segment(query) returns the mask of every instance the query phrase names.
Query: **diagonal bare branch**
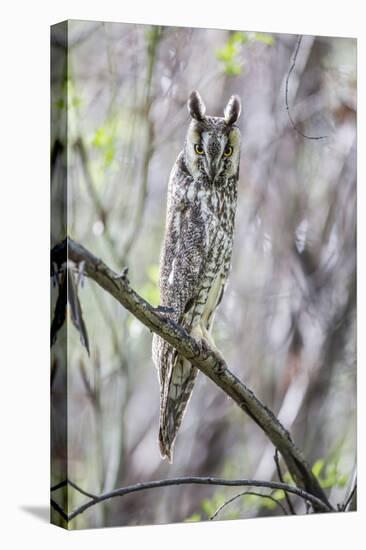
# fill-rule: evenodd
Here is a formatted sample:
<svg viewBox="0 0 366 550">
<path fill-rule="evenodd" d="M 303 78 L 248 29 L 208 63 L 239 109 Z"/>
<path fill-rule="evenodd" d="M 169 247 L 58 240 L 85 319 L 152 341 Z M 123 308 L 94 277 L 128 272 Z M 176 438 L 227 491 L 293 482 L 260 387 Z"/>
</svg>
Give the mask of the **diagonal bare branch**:
<svg viewBox="0 0 366 550">
<path fill-rule="evenodd" d="M 324 502 L 322 507 L 314 504 L 316 511 L 322 512 L 324 508 L 333 509 L 317 479 L 313 474 L 302 453 L 295 445 L 290 435 L 274 415 L 228 368 L 223 358 L 216 352 L 208 347 L 205 341 L 198 342 L 193 338 L 181 327 L 148 303 L 132 289 L 126 275 L 126 270 L 120 276 L 112 270 L 104 263 L 81 245 L 69 239 L 62 244 L 68 251 L 68 259 L 78 264 L 84 262 L 84 273 L 110 294 L 121 304 L 154 333 L 158 334 L 207 376 L 229 396 L 261 428 L 273 444 L 279 451 L 296 485 L 316 497 L 320 501 Z M 58 245 L 53 249 L 52 260 L 57 263 L 58 256 L 62 251 L 62 245 Z"/>
</svg>

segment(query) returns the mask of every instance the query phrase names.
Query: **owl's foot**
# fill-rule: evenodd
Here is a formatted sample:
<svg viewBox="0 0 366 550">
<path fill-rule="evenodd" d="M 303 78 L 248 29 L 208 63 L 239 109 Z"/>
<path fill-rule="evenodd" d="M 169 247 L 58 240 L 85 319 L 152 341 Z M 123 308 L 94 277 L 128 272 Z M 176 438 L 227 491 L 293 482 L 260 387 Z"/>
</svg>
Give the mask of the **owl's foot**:
<svg viewBox="0 0 366 550">
<path fill-rule="evenodd" d="M 216 349 L 215 343 L 213 337 L 209 331 L 207 330 L 205 326 L 201 326 L 202 336 L 203 341 L 204 339 L 208 346 L 214 349 Z"/>
<path fill-rule="evenodd" d="M 207 329 L 205 325 L 200 323 L 193 328 L 190 334 L 194 338 L 199 341 L 203 341 L 207 347 L 216 353 L 219 357 L 223 359 L 220 352 L 216 346 L 212 335 Z"/>
<path fill-rule="evenodd" d="M 170 307 L 160 305 L 153 309 L 165 318 L 167 322 L 171 324 L 175 329 L 181 333 L 183 337 L 187 337 L 187 333 L 186 331 L 175 319 L 175 309 Z"/>
<path fill-rule="evenodd" d="M 173 314 L 175 310 L 174 309 L 174 308 L 158 305 L 155 309 L 158 313 L 167 314 Z"/>
<path fill-rule="evenodd" d="M 201 327 L 202 334 L 201 338 L 210 349 L 217 355 L 218 355 L 220 359 L 224 360 L 224 359 L 221 353 L 218 348 L 217 348 L 212 335 L 211 334 L 206 328 L 207 327 Z"/>
</svg>

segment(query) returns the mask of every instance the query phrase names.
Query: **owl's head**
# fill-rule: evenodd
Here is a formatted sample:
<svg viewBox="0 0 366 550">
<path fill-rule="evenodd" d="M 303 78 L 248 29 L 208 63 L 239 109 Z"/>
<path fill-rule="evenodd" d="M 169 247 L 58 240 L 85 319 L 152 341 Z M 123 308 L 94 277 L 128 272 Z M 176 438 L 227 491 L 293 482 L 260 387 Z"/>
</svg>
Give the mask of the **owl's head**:
<svg viewBox="0 0 366 550">
<path fill-rule="evenodd" d="M 195 179 L 203 175 L 207 177 L 210 182 L 217 183 L 223 182 L 228 177 L 236 175 L 238 171 L 240 154 L 240 130 L 235 124 L 241 113 L 241 103 L 239 97 L 235 95 L 231 96 L 224 110 L 224 117 L 213 117 L 205 115 L 206 108 L 198 91 L 193 91 L 190 95 L 187 106 L 192 119 L 187 132 L 184 149 L 184 158 L 187 169 Z"/>
</svg>

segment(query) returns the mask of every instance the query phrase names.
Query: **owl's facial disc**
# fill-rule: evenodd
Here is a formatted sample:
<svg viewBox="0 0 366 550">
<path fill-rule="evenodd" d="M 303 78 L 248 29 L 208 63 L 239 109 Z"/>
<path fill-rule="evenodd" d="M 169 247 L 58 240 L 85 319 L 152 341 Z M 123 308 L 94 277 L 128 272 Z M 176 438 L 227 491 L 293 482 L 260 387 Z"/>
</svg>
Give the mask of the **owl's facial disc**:
<svg viewBox="0 0 366 550">
<path fill-rule="evenodd" d="M 239 144 L 237 138 L 238 129 L 235 129 L 227 133 L 223 132 L 219 133 L 215 131 L 213 132 L 202 132 L 201 137 L 201 147 L 204 153 L 203 155 L 203 167 L 209 179 L 214 183 L 218 180 L 219 176 L 223 173 L 230 175 L 235 171 L 237 165 L 238 159 Z"/>
<path fill-rule="evenodd" d="M 215 183 L 219 181 L 221 185 L 224 181 L 223 177 L 226 176 L 230 177 L 237 172 L 240 152 L 240 132 L 238 128 L 234 126 L 229 126 L 223 118 L 219 117 L 205 117 L 205 121 L 200 121 L 192 120 L 187 135 L 185 146 L 185 157 L 186 165 L 194 178 L 198 178 L 204 174 L 210 182 Z"/>
</svg>

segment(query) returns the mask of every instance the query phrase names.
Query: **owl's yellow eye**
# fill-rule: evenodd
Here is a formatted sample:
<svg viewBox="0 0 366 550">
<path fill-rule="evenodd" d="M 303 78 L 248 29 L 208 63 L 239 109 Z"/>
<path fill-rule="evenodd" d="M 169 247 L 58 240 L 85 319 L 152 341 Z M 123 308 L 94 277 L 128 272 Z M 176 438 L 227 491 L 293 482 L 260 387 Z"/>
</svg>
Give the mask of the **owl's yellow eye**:
<svg viewBox="0 0 366 550">
<path fill-rule="evenodd" d="M 232 155 L 233 151 L 233 147 L 231 146 L 227 146 L 224 151 L 224 156 L 226 157 L 230 157 Z"/>
<path fill-rule="evenodd" d="M 204 150 L 203 149 L 199 144 L 196 144 L 194 148 L 196 153 L 199 155 L 203 155 L 204 154 Z"/>
</svg>

